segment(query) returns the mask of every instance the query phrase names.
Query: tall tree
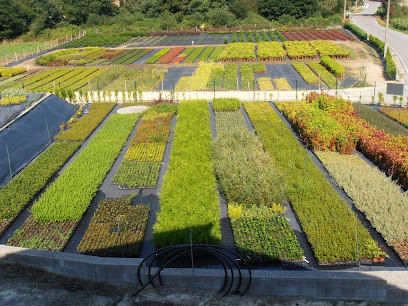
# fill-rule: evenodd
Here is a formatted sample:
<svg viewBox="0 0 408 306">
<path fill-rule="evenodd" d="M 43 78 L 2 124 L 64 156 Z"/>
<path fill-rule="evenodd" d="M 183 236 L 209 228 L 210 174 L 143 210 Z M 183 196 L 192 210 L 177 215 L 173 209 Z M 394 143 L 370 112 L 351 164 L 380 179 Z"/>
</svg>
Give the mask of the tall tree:
<svg viewBox="0 0 408 306">
<path fill-rule="evenodd" d="M 258 10 L 258 1 L 248 0 L 232 0 L 229 5 L 229 10 L 233 13 L 239 18 L 243 19 L 247 17 L 250 12 L 255 12 L 255 14 Z"/>
<path fill-rule="evenodd" d="M 318 4 L 317 0 L 292 0 L 294 1 L 286 0 L 259 0 L 259 13 L 264 17 L 270 19 L 268 20 L 277 19 L 283 15 L 287 15 L 292 16 L 296 18 L 300 18 L 313 16 L 318 10 Z"/>
<path fill-rule="evenodd" d="M 101 16 L 111 16 L 115 15 L 118 11 L 118 7 L 114 4 L 112 0 L 63 0 L 64 6 L 64 12 L 66 20 L 71 23 L 79 25 L 86 22 L 89 14 L 95 14 Z"/>
<path fill-rule="evenodd" d="M 13 39 L 27 31 L 29 28 L 30 24 L 35 17 L 35 13 L 26 5 L 22 4 L 15 0 L 0 0 L 0 41 L 6 39 Z"/>
</svg>

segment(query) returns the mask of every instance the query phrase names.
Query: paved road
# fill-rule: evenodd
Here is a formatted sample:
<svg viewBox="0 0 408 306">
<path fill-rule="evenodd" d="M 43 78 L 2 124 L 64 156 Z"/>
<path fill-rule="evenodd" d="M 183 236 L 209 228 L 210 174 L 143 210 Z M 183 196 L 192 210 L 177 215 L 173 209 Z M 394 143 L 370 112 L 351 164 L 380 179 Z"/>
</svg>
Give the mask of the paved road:
<svg viewBox="0 0 408 306">
<path fill-rule="evenodd" d="M 383 40 L 385 39 L 385 27 L 378 24 L 373 15 L 377 10 L 381 2 L 367 1 L 368 7 L 364 11 L 358 14 L 353 14 L 353 22 L 361 28 L 367 32 Z M 400 57 L 404 66 L 406 75 L 408 76 L 408 52 L 408 35 L 394 30 L 389 30 L 389 45 Z M 408 90 L 408 77 L 405 77 L 405 86 Z"/>
</svg>

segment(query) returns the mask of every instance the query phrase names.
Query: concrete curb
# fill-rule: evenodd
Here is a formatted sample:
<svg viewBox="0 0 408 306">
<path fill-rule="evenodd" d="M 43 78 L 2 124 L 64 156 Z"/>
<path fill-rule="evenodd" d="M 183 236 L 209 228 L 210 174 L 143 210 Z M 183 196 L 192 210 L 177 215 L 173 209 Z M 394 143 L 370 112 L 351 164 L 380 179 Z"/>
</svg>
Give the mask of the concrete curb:
<svg viewBox="0 0 408 306">
<path fill-rule="evenodd" d="M 306 297 L 321 299 L 337 299 L 383 302 L 403 303 L 408 301 L 408 271 L 398 271 L 394 272 L 384 271 L 371 272 L 351 271 L 288 271 L 254 270 L 252 274 L 252 284 L 249 292 L 261 295 Z M 77 254 L 60 253 L 0 245 L 0 261 L 6 263 L 16 263 L 38 268 L 60 275 L 94 281 L 108 282 L 117 285 L 121 285 L 125 283 L 137 283 L 137 270 L 142 260 L 141 258 L 106 258 L 89 256 Z M 193 283 L 196 289 L 217 290 L 221 288 L 224 278 L 224 271 L 215 269 L 196 269 L 194 281 L 190 269 L 178 269 L 170 268 L 162 271 L 163 284 L 179 287 L 191 287 Z M 248 275 L 243 269 L 243 287 L 248 283 Z M 146 280 L 146 269 L 143 269 L 143 279 Z M 153 273 L 158 270 L 152 269 Z"/>
</svg>

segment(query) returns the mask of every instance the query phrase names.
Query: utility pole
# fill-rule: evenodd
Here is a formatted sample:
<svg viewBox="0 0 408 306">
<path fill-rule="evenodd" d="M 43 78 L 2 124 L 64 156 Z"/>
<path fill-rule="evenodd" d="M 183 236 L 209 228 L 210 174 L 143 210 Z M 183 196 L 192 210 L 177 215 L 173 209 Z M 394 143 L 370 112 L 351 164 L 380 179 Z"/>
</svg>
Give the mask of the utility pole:
<svg viewBox="0 0 408 306">
<path fill-rule="evenodd" d="M 386 57 L 388 46 L 388 32 L 389 24 L 390 8 L 390 0 L 388 0 L 387 9 L 387 18 L 386 22 L 385 37 L 384 54 L 383 53 L 384 58 Z"/>
<path fill-rule="evenodd" d="M 344 0 L 344 11 L 343 18 L 345 21 L 346 17 L 346 14 L 347 0 Z"/>
</svg>

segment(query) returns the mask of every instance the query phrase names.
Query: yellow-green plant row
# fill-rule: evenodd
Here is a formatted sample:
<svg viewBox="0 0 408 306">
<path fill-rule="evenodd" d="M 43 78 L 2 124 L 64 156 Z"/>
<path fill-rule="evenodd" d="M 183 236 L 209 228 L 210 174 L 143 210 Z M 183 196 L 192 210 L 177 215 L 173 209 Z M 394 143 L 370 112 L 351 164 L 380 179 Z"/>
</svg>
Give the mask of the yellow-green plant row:
<svg viewBox="0 0 408 306">
<path fill-rule="evenodd" d="M 210 78 L 208 82 L 208 89 L 222 89 L 222 86 L 224 74 L 224 66 L 222 65 L 218 65 L 214 67 L 213 68 L 211 72 Z"/>
<path fill-rule="evenodd" d="M 80 146 L 80 142 L 73 142 L 69 143 L 54 143 L 34 161 L 27 167 L 23 170 L 12 180 L 0 190 L 0 235 L 5 227 L 11 222 L 13 218 L 17 216 L 22 209 L 27 206 L 34 197 L 47 183 L 51 177 L 55 174 Z"/>
<path fill-rule="evenodd" d="M 106 123 L 81 153 L 45 192 L 33 206 L 32 213 L 37 221 L 63 221 L 68 220 L 77 221 L 81 219 L 83 214 L 91 202 L 99 187 L 121 150 L 140 115 L 138 114 L 128 114 L 126 115 L 114 114 Z"/>
<path fill-rule="evenodd" d="M 253 69 L 253 65 L 249 63 L 242 63 L 244 64 L 240 64 L 241 84 L 241 90 L 253 90 L 255 86 L 255 79 Z"/>
<path fill-rule="evenodd" d="M 125 157 L 112 180 L 114 183 L 118 183 L 123 187 L 131 188 L 156 187 L 161 163 L 164 153 L 166 144 L 171 127 L 173 113 L 158 113 L 154 110 L 160 110 L 161 103 L 156 106 L 149 109 L 142 119 L 142 124 L 138 127 L 138 131 L 134 137 Z"/>
<path fill-rule="evenodd" d="M 92 103 L 89 110 L 89 113 L 78 119 L 73 120 L 73 122 L 68 124 L 68 130 L 62 131 L 57 135 L 55 136 L 55 140 L 62 141 L 85 141 L 89 136 L 97 127 L 115 106 L 115 103 L 107 103 Z"/>
<path fill-rule="evenodd" d="M 221 61 L 253 61 L 256 59 L 255 52 L 255 44 L 253 43 L 231 43 L 226 46 L 224 50 L 220 54 L 218 59 Z"/>
<path fill-rule="evenodd" d="M 298 261 L 302 260 L 304 254 L 293 230 L 290 226 L 288 219 L 284 216 L 275 214 L 272 209 L 264 206 L 258 207 L 245 208 L 240 206 L 236 208 L 241 210 L 239 214 L 232 214 L 231 211 L 236 207 L 229 206 L 229 214 L 234 235 L 235 243 L 239 253 L 250 262 L 267 262 L 280 260 L 287 261 Z"/>
<path fill-rule="evenodd" d="M 286 78 L 274 78 L 273 81 L 278 91 L 279 90 L 290 90 L 292 89 L 290 85 L 287 81 Z"/>
<path fill-rule="evenodd" d="M 128 68 L 126 66 L 120 65 L 115 66 L 111 67 L 104 73 L 94 78 L 90 82 L 89 86 L 85 87 L 87 89 L 90 87 L 91 90 L 102 90 L 120 75 L 125 72 Z M 130 89 L 135 90 L 135 87 Z"/>
<path fill-rule="evenodd" d="M 335 85 L 336 83 L 336 77 L 328 71 L 325 67 L 320 64 L 316 62 L 311 62 L 307 64 L 311 70 L 315 72 L 315 74 L 319 76 L 322 81 L 329 87 L 331 87 Z"/>
<path fill-rule="evenodd" d="M 29 75 L 20 80 L 19 81 L 17 84 L 13 84 L 12 86 L 9 86 L 13 88 L 18 88 L 22 87 L 26 88 L 27 86 L 39 81 L 47 77 L 56 72 L 62 70 L 57 68 L 58 69 L 52 69 L 39 72 L 36 73 L 32 75 Z"/>
<path fill-rule="evenodd" d="M 182 77 L 177 84 L 175 90 L 178 91 L 189 91 L 204 90 L 211 85 L 209 81 L 211 77 L 213 69 L 217 69 L 215 68 L 224 65 L 220 63 L 201 63 L 197 69 L 194 76 L 188 77 Z"/>
<path fill-rule="evenodd" d="M 0 105 L 4 106 L 9 105 L 13 105 L 22 103 L 26 101 L 26 96 L 15 96 L 13 97 L 6 97 L 1 99 L 0 101 Z"/>
<path fill-rule="evenodd" d="M 329 182 L 315 165 L 291 132 L 283 123 L 267 102 L 243 103 L 255 128 L 262 141 L 265 149 L 287 175 L 288 197 L 295 211 L 312 247 L 317 260 L 320 264 L 352 261 L 358 260 L 355 239 L 355 226 L 356 224 L 360 245 L 360 255 L 362 259 L 371 259 L 375 256 L 373 250 L 365 246 L 375 244 L 368 232 L 348 206 L 332 188 Z"/>
<path fill-rule="evenodd" d="M 225 72 L 224 83 L 223 85 L 224 89 L 232 89 L 234 90 L 239 89 L 238 80 L 238 65 L 234 63 L 229 63 L 225 65 Z"/>
<path fill-rule="evenodd" d="M 292 59 L 304 59 L 317 58 L 317 53 L 315 49 L 310 45 L 308 41 L 284 41 L 283 45 L 287 51 L 288 57 Z"/>
<path fill-rule="evenodd" d="M 262 42 L 257 44 L 257 53 L 259 60 L 283 60 L 286 56 L 286 52 L 282 46 L 283 45 L 279 42 Z"/>
<path fill-rule="evenodd" d="M 373 226 L 385 239 L 390 246 L 394 247 L 398 254 L 404 261 L 408 261 L 408 220 L 407 215 L 408 201 L 408 197 L 402 192 L 401 188 L 382 172 L 378 169 L 370 166 L 357 155 L 342 155 L 336 152 L 317 152 L 320 159 L 341 188 L 343 188 L 352 199 L 358 209 L 364 213 Z"/>
<path fill-rule="evenodd" d="M 319 84 L 320 80 L 319 79 L 310 69 L 305 63 L 299 62 L 296 62 L 292 63 L 292 65 L 295 69 L 309 85 L 315 85 Z"/>
<path fill-rule="evenodd" d="M 219 201 L 216 189 L 216 182 L 212 157 L 210 122 L 208 107 L 208 102 L 203 100 L 185 101 L 180 103 L 175 131 L 175 136 L 172 148 L 169 169 L 165 176 L 160 197 L 160 210 L 157 216 L 157 222 L 154 226 L 154 241 L 157 246 L 161 246 L 185 243 L 189 243 L 190 229 L 192 229 L 193 243 L 219 243 L 221 238 L 219 214 Z"/>
<path fill-rule="evenodd" d="M 333 59 L 328 56 L 322 56 L 320 60 L 320 64 L 322 64 L 326 69 L 332 73 L 338 78 L 343 79 L 344 77 L 345 69 L 342 65 L 338 63 Z"/>
<path fill-rule="evenodd" d="M 224 112 L 240 110 L 241 106 L 241 102 L 239 99 L 235 98 L 216 98 L 218 99 L 213 99 L 212 103 L 214 111 L 215 112 L 221 112 L 226 111 Z"/>
<path fill-rule="evenodd" d="M 264 78 L 258 78 L 257 80 L 259 87 L 260 90 L 263 91 L 270 91 L 274 90 L 274 88 L 270 78 L 262 77 Z"/>
<path fill-rule="evenodd" d="M 146 59 L 146 64 L 153 64 L 159 59 L 171 50 L 171 48 L 165 48 L 160 50 L 150 58 L 147 61 Z"/>
<path fill-rule="evenodd" d="M 154 142 L 152 143 L 139 143 L 129 148 L 125 156 L 126 159 L 130 161 L 140 161 L 161 162 L 163 155 L 165 150 L 166 142 Z"/>
<path fill-rule="evenodd" d="M 5 67 L 0 67 L 0 77 L 12 77 L 16 75 L 18 75 L 23 73 L 26 71 L 24 67 L 13 67 L 9 68 Z"/>
<path fill-rule="evenodd" d="M 310 41 L 310 45 L 314 47 L 321 57 L 322 56 L 327 56 L 337 58 L 348 58 L 350 57 L 350 53 L 346 50 L 340 46 L 330 41 L 322 40 L 317 40 L 315 41 Z"/>
<path fill-rule="evenodd" d="M 30 91 L 41 91 L 41 87 L 67 74 L 72 72 L 75 68 L 66 68 L 64 69 L 53 69 L 51 70 L 51 74 L 47 77 L 41 79 L 27 86 L 25 84 L 24 88 Z M 58 82 L 57 80 L 56 86 L 58 87 Z"/>
<path fill-rule="evenodd" d="M 86 77 L 95 74 L 98 70 L 98 68 L 90 68 L 88 69 L 84 68 L 80 68 L 73 71 L 76 73 L 65 75 L 57 80 L 55 87 L 57 89 L 61 88 L 68 89 L 72 85 Z M 42 87 L 41 88 L 42 91 L 48 92 L 53 91 L 54 87 L 54 82 L 46 84 Z"/>
<path fill-rule="evenodd" d="M 0 78 L 0 91 L 4 90 L 4 89 L 13 87 L 15 85 L 19 84 L 20 80 L 22 79 L 26 79 L 28 75 L 32 75 L 36 74 L 34 71 L 33 73 L 29 73 L 17 75 L 12 77 L 4 78 Z"/>
</svg>

